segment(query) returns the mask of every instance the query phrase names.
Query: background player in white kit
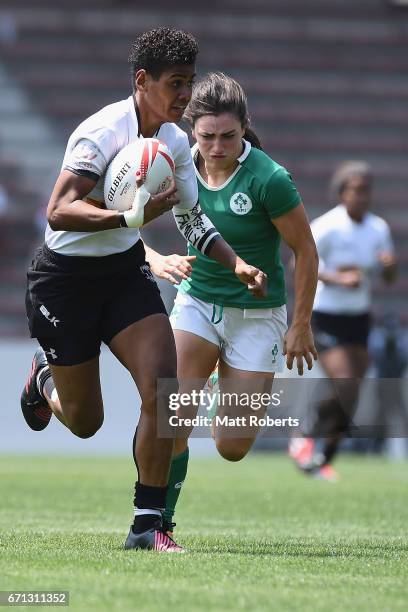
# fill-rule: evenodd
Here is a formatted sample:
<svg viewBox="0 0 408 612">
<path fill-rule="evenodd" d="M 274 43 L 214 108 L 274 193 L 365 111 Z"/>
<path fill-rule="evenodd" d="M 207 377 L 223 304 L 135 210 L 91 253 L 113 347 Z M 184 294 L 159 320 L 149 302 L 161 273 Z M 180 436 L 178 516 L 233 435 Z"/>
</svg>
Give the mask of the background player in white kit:
<svg viewBox="0 0 408 612">
<path fill-rule="evenodd" d="M 82 123 L 70 137 L 63 164 L 48 206 L 45 244 L 38 251 L 28 272 L 27 311 L 31 336 L 37 338 L 42 348 L 37 350 L 21 400 L 24 417 L 32 429 L 41 430 L 49 423 L 52 413 L 75 434 L 83 438 L 92 436 L 103 424 L 103 410 L 99 374 L 99 353 L 102 340 L 132 375 L 142 400 L 141 415 L 134 440 L 134 457 L 138 472 L 134 498 L 135 518 L 124 547 L 176 551 L 182 550 L 162 531 L 162 510 L 165 506 L 168 474 L 173 446 L 173 439 L 157 439 L 157 405 L 168 405 L 168 397 L 157 398 L 157 378 L 176 378 L 176 355 L 173 334 L 156 284 L 148 269 L 138 229 L 140 216 L 136 205 L 145 204 L 144 223 L 173 208 L 179 228 L 200 250 L 232 270 L 255 294 L 263 295 L 265 291 L 265 275 L 238 258 L 197 206 L 197 185 L 187 137 L 173 122 L 180 120 L 191 96 L 197 50 L 196 40 L 186 32 L 161 28 L 144 34 L 135 41 L 130 51 L 134 96 L 106 107 Z M 105 208 L 103 202 L 103 181 L 107 166 L 120 149 L 137 138 L 156 136 L 167 144 L 174 158 L 176 186 L 152 198 L 143 187 L 138 190 L 134 210 L 119 213 Z"/>
<path fill-rule="evenodd" d="M 305 472 L 333 480 L 337 477 L 330 464 L 347 429 L 357 400 L 360 379 L 364 377 L 368 364 L 367 340 L 370 328 L 371 310 L 371 282 L 374 275 L 379 271 L 386 282 L 393 282 L 396 274 L 396 260 L 389 227 L 385 220 L 369 212 L 373 182 L 373 176 L 369 165 L 362 161 L 349 161 L 342 164 L 335 173 L 332 180 L 332 193 L 341 203 L 310 223 L 320 259 L 319 280 L 313 308 L 312 325 L 321 365 L 329 378 L 337 380 L 333 397 L 318 404 L 314 434 L 325 439 L 319 447 L 312 438 L 296 438 L 291 441 L 289 451 L 296 462 Z"/>
</svg>

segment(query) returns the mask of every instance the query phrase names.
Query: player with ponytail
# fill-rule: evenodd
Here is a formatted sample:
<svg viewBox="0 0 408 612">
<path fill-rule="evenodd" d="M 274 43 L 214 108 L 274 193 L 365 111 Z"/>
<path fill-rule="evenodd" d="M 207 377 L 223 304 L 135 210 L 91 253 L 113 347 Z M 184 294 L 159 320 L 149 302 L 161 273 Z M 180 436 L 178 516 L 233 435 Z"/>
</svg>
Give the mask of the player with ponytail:
<svg viewBox="0 0 408 612">
<path fill-rule="evenodd" d="M 247 100 L 242 88 L 233 78 L 221 73 L 210 73 L 196 86 L 185 114 L 196 142 L 192 151 L 199 192 L 200 205 L 204 213 L 244 260 L 251 253 L 250 261 L 268 275 L 268 295 L 258 299 L 244 292 L 229 272 L 192 247 L 188 246 L 188 255 L 196 257 L 189 277 L 181 282 L 171 317 L 176 342 L 180 393 L 200 391 L 218 363 L 220 393 L 244 392 L 249 394 L 270 393 L 275 372 L 281 371 L 284 365 L 283 353 L 290 369 L 295 359 L 299 374 L 303 374 L 303 358 L 310 369 L 317 356 L 310 327 L 311 314 L 317 279 L 317 258 L 315 245 L 301 199 L 288 171 L 263 152 L 258 138 L 250 128 Z M 217 449 L 226 460 L 239 461 L 249 452 L 259 428 L 234 429 L 233 435 L 222 427 L 214 427 L 214 437 Z M 187 473 L 188 451 L 188 432 L 176 438 L 174 458 L 171 467 L 165 516 L 170 525 L 181 486 Z M 287 332 L 284 274 L 279 252 L 282 237 L 296 256 L 295 281 L 295 304 L 291 326 Z M 230 417 L 254 414 L 249 408 L 219 405 L 217 415 Z M 166 260 L 157 254 L 151 261 L 153 270 L 160 274 Z M 191 417 L 195 412 L 192 404 L 178 414 Z M 172 271 L 178 273 L 176 261 Z M 197 388 L 197 379 L 203 381 Z M 263 417 L 262 409 L 256 414 Z"/>
</svg>

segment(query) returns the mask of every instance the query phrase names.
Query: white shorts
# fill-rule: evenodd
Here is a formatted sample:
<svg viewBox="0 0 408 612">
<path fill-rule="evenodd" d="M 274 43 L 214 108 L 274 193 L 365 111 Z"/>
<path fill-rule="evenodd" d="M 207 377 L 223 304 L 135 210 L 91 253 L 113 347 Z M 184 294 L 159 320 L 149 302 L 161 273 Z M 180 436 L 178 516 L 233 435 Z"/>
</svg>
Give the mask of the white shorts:
<svg viewBox="0 0 408 612">
<path fill-rule="evenodd" d="M 188 294 L 178 292 L 170 317 L 170 321 L 173 329 L 187 331 L 197 335 L 220 347 L 220 356 L 225 363 L 234 368 L 248 371 L 261 372 L 282 372 L 284 368 L 283 341 L 287 328 L 287 314 L 285 305 L 275 308 L 243 309 L 227 307 L 222 307 L 205 302 Z"/>
</svg>

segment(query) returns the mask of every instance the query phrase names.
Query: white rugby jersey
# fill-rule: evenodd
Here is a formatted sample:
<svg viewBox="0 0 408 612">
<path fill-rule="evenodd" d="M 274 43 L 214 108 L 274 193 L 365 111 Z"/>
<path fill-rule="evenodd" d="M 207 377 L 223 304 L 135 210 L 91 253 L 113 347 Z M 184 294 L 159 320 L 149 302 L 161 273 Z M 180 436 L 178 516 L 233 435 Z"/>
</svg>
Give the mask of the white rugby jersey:
<svg viewBox="0 0 408 612">
<path fill-rule="evenodd" d="M 118 152 L 125 146 L 136 139 L 141 138 L 133 97 L 107 106 L 81 123 L 69 138 L 63 162 L 62 168 L 80 174 L 85 173 L 97 180 L 97 184 L 87 196 L 98 201 L 104 201 L 103 189 L 105 173 L 108 165 Z M 54 231 L 47 225 L 45 236 L 45 242 L 49 248 L 64 255 L 81 256 L 103 256 L 125 251 L 133 246 L 140 237 L 139 229 L 123 228 L 92 232 Z M 198 200 L 197 184 L 187 135 L 179 127 L 172 123 L 164 123 L 154 135 L 165 143 L 171 152 L 175 163 L 175 180 L 180 201 L 179 206 L 186 209 L 193 208 Z"/>
<path fill-rule="evenodd" d="M 326 284 L 319 280 L 313 310 L 321 312 L 335 314 L 361 314 L 369 311 L 371 303 L 371 279 L 374 273 L 380 269 L 378 255 L 383 251 L 390 252 L 394 251 L 392 240 L 388 224 L 381 218 L 371 213 L 366 213 L 361 223 L 352 220 L 343 204 L 340 204 L 311 222 L 311 228 L 316 244 L 320 260 L 319 269 L 333 272 L 344 266 L 354 266 L 360 269 L 363 277 L 360 286 L 356 288 L 349 288 Z"/>
</svg>

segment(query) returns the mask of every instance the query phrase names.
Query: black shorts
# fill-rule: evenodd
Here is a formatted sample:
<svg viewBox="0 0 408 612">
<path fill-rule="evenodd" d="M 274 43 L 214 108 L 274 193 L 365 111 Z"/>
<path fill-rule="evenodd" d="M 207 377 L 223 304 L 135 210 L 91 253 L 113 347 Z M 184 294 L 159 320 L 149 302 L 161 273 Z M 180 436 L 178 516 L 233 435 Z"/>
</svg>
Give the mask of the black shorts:
<svg viewBox="0 0 408 612">
<path fill-rule="evenodd" d="M 143 243 L 140 239 L 134 246 L 125 252 L 101 257 L 67 256 L 54 252 L 44 245 L 37 250 L 27 274 L 26 310 L 31 337 L 36 337 L 46 353 L 49 363 L 56 365 L 76 365 L 99 355 L 101 341 L 108 345 L 116 334 L 138 320 L 156 313 L 166 313 L 157 285 L 146 261 Z"/>
<path fill-rule="evenodd" d="M 366 347 L 370 328 L 371 318 L 370 313 L 366 313 L 355 315 L 332 314 L 316 311 L 312 313 L 312 325 L 314 336 L 315 344 L 318 351 L 323 351 L 337 346 L 354 345 L 360 345 Z"/>
</svg>

